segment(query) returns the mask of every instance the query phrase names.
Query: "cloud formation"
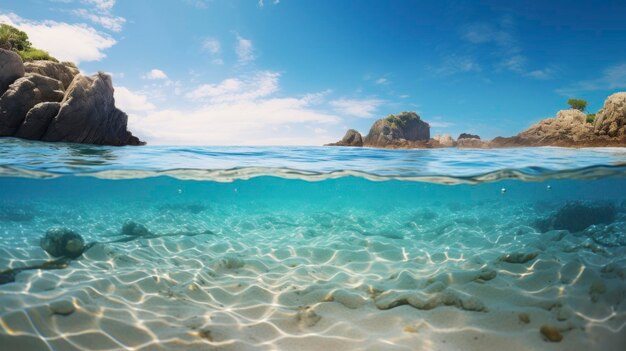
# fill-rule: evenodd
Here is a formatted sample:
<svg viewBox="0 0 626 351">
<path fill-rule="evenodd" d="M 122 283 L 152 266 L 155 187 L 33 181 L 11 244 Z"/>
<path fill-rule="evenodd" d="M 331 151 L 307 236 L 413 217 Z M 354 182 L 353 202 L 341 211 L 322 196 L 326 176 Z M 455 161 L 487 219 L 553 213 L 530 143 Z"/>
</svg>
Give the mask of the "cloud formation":
<svg viewBox="0 0 626 351">
<path fill-rule="evenodd" d="M 603 71 L 600 77 L 593 79 L 576 82 L 568 87 L 557 89 L 557 93 L 568 96 L 574 95 L 581 92 L 591 91 L 623 89 L 626 88 L 626 62 L 614 65 L 607 68 Z"/>
<path fill-rule="evenodd" d="M 14 26 L 27 33 L 33 46 L 47 51 L 53 56 L 62 61 L 70 61 L 77 64 L 88 61 L 98 61 L 106 57 L 104 51 L 117 43 L 112 37 L 84 24 L 72 24 L 47 20 L 45 21 L 33 21 L 22 18 L 13 13 L 0 14 L 0 23 L 5 23 Z"/>
<path fill-rule="evenodd" d="M 330 102 L 330 104 L 336 112 L 346 115 L 354 117 L 364 118 L 368 118 L 373 116 L 377 109 L 384 101 L 377 99 L 338 99 Z"/>
<path fill-rule="evenodd" d="M 152 70 L 147 73 L 147 74 L 143 76 L 143 78 L 151 80 L 161 80 L 166 79 L 168 78 L 166 74 L 162 70 L 158 69 L 152 69 Z"/>
<path fill-rule="evenodd" d="M 247 64 L 255 59 L 253 45 L 251 40 L 244 38 L 237 34 L 237 41 L 235 50 L 238 57 L 238 62 L 241 64 Z"/>
</svg>

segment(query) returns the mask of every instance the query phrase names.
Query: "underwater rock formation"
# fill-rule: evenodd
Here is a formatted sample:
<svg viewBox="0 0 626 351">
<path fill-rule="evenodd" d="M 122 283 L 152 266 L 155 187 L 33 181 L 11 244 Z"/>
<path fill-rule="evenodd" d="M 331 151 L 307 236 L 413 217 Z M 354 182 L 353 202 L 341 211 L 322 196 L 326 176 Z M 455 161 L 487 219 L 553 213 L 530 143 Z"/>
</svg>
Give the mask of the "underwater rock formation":
<svg viewBox="0 0 626 351">
<path fill-rule="evenodd" d="M 128 145 L 144 145 L 141 141 L 127 130 L 128 115 L 115 107 L 114 91 L 110 75 L 102 73 L 87 77 L 80 74 L 77 68 L 69 64 L 46 61 L 29 62 L 24 65 L 20 57 L 13 52 L 0 49 L 0 136 L 12 136 L 35 140 L 67 142 L 115 146 Z"/>
<path fill-rule="evenodd" d="M 54 257 L 59 257 L 76 258 L 82 255 L 82 254 L 85 249 L 85 242 L 82 236 L 67 228 L 61 227 L 55 227 L 48 230 L 40 242 L 40 246 L 49 254 Z"/>
<path fill-rule="evenodd" d="M 144 236 L 149 236 L 153 234 L 142 224 L 135 222 L 131 220 L 126 220 L 123 225 L 121 230 L 121 234 L 131 236 L 139 237 Z"/>
<path fill-rule="evenodd" d="M 573 201 L 567 203 L 552 215 L 546 218 L 540 220 L 535 223 L 536 227 L 542 231 L 546 231 L 554 229 L 559 230 L 567 230 L 571 232 L 580 232 L 592 225 L 603 224 L 607 224 L 613 222 L 617 214 L 615 206 L 611 204 L 606 204 L 588 203 L 580 201 Z"/>
</svg>

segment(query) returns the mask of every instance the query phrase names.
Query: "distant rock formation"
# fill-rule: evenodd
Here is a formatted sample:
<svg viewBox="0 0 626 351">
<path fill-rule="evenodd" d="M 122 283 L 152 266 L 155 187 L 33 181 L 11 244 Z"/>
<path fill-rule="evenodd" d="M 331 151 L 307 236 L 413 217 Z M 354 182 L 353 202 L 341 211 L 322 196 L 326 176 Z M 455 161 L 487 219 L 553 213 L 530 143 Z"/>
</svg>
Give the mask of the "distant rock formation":
<svg viewBox="0 0 626 351">
<path fill-rule="evenodd" d="M 444 134 L 442 135 L 437 135 L 433 137 L 433 141 L 437 142 L 439 147 L 452 147 L 456 146 L 456 143 L 454 139 L 448 134 Z"/>
<path fill-rule="evenodd" d="M 562 110 L 558 112 L 556 118 L 545 119 L 535 124 L 526 130 L 513 137 L 506 138 L 498 137 L 491 141 L 490 147 L 544 146 L 579 147 L 608 146 L 626 146 L 626 92 L 620 92 L 612 95 L 607 98 L 602 109 L 596 115 L 594 122 L 587 122 L 587 115 L 580 111 L 574 109 Z"/>
<path fill-rule="evenodd" d="M 24 65 L 20 57 L 13 52 L 0 49 L 0 136 L 11 136 L 33 140 L 54 141 L 118 146 L 125 145 L 140 145 L 145 144 L 127 130 L 127 115 L 115 107 L 111 77 L 103 73 L 88 77 L 81 75 L 77 69 L 71 65 L 47 61 L 28 62 Z"/>
<path fill-rule="evenodd" d="M 375 122 L 362 142 L 363 146 L 390 148 L 439 148 L 448 147 L 469 148 L 493 148 L 543 146 L 578 147 L 626 146 L 626 92 L 618 92 L 607 98 L 602 109 L 593 117 L 575 109 L 562 110 L 558 112 L 555 118 L 545 119 L 533 125 L 529 128 L 513 137 L 498 137 L 492 140 L 482 140 L 478 134 L 461 133 L 456 141 L 449 135 L 438 135 L 430 139 L 430 125 L 425 122 L 414 112 L 405 112 L 380 119 Z M 355 130 L 349 130 L 341 141 L 327 145 L 332 146 L 360 146 L 361 135 Z"/>
<path fill-rule="evenodd" d="M 613 94 L 606 99 L 603 107 L 596 115 L 594 122 L 594 133 L 601 137 L 615 138 L 624 141 L 626 138 L 626 92 L 620 92 Z"/>
<path fill-rule="evenodd" d="M 413 144 L 428 142 L 430 138 L 430 128 L 429 124 L 421 120 L 419 115 L 414 112 L 403 112 L 396 115 L 390 115 L 384 118 L 377 120 L 372 126 L 364 141 L 364 146 L 385 147 L 404 147 Z"/>
<path fill-rule="evenodd" d="M 361 134 L 357 131 L 353 129 L 349 129 L 341 140 L 335 143 L 326 144 L 325 146 L 350 146 L 359 147 L 363 146 L 363 139 Z"/>
<path fill-rule="evenodd" d="M 466 133 L 461 133 L 457 139 L 457 140 L 464 139 L 476 139 L 480 140 L 481 139 L 480 136 L 472 134 Z"/>
<path fill-rule="evenodd" d="M 460 148 L 484 148 L 488 147 L 488 144 L 481 140 L 480 136 L 473 134 L 465 133 L 461 133 L 457 140 L 456 146 Z"/>
</svg>

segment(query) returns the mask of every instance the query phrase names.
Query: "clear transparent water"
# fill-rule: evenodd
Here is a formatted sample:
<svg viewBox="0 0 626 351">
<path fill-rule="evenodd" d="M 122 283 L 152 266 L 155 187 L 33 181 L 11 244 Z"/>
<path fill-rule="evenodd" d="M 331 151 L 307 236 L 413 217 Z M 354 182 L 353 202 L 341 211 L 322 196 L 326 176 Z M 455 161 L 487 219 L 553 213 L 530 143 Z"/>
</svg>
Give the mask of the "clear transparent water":
<svg viewBox="0 0 626 351">
<path fill-rule="evenodd" d="M 337 148 L 149 147 L 110 148 L 61 144 L 32 143 L 0 139 L 0 270 L 36 264 L 52 259 L 39 246 L 39 239 L 50 227 L 63 226 L 75 230 L 89 242 L 104 242 L 118 237 L 124 220 L 133 219 L 161 237 L 97 245 L 62 270 L 25 270 L 11 283 L 0 285 L 0 343 L 14 349 L 205 349 L 210 346 L 231 349 L 499 349 L 524 350 L 543 348 L 578 350 L 619 350 L 626 340 L 626 180 L 626 153 L 621 149 L 571 149 L 549 148 L 490 150 L 388 150 Z M 610 206 L 616 214 L 609 222 L 594 224 L 581 231 L 543 228 L 536 223 L 554 216 L 564 205 L 577 201 L 590 206 Z M 547 342 L 539 329 L 545 325 L 556 327 L 564 339 L 557 343 Z M 68 315 L 53 312 L 58 301 L 69 301 L 75 309 Z M 508 262 L 505 256 L 519 254 L 535 255 L 526 262 Z M 530 323 L 521 322 L 520 314 L 528 314 Z M 191 236 L 176 233 L 204 233 Z"/>
</svg>

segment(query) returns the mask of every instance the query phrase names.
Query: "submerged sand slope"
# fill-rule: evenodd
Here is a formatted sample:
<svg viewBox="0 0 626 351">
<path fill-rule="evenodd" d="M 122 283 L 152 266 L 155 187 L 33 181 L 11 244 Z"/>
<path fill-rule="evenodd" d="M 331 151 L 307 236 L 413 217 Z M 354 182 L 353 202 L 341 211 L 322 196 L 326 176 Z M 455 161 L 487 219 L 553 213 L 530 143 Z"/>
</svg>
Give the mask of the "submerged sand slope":
<svg viewBox="0 0 626 351">
<path fill-rule="evenodd" d="M 31 263 L 45 257 L 29 233 L 37 233 L 56 223 L 53 214 L 61 213 L 82 226 L 82 233 L 92 240 L 114 234 L 129 213 L 156 232 L 212 229 L 216 235 L 162 238 L 96 246 L 65 270 L 21 272 L 16 283 L 0 286 L 0 344 L 10 350 L 77 349 L 201 350 L 210 349 L 240 350 L 275 349 L 308 350 L 333 349 L 402 350 L 519 350 L 542 349 L 567 350 L 616 350 L 626 342 L 626 273 L 625 246 L 601 246 L 584 235 L 555 230 L 543 234 L 530 226 L 535 214 L 528 211 L 529 203 L 504 208 L 497 203 L 477 203 L 467 207 L 454 202 L 375 213 L 360 208 L 331 213 L 317 206 L 279 212 L 200 204 L 121 204 L 105 203 L 90 206 L 34 205 L 37 215 L 32 221 L 4 221 L 0 244 L 1 267 Z M 538 330 L 545 325 L 555 327 L 564 339 L 558 343 L 547 343 Z M 613 226 L 625 226 L 623 212 Z M 592 230 L 613 230 L 606 225 Z"/>
</svg>

